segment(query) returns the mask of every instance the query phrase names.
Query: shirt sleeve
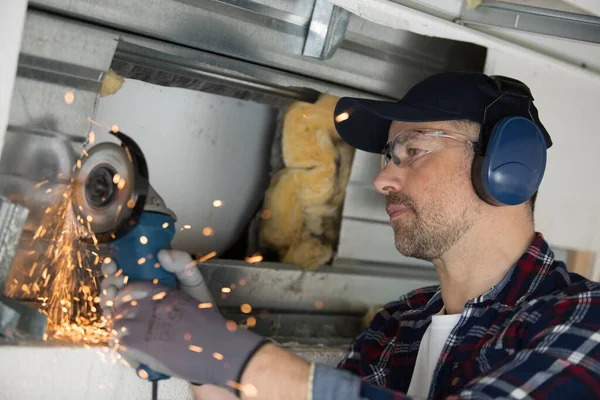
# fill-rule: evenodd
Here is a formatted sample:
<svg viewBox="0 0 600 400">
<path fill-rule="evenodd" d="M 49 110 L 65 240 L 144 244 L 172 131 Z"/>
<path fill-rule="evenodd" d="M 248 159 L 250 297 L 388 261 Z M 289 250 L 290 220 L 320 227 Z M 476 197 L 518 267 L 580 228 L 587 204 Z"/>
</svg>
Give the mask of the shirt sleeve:
<svg viewBox="0 0 600 400">
<path fill-rule="evenodd" d="M 547 307 L 528 314 L 528 318 L 535 320 L 522 335 L 523 348 L 494 365 L 488 373 L 467 383 L 457 394 L 445 397 L 446 400 L 465 399 L 494 398 L 535 399 L 598 398 L 600 394 L 600 309 L 600 293 L 593 291 L 565 298 Z M 321 365 L 317 365 L 315 369 L 313 392 L 313 400 L 389 400 L 414 399 L 405 394 L 382 388 L 362 382 L 360 378 L 350 372 Z M 357 344 L 352 346 L 348 359 L 341 364 L 351 371 L 355 368 L 353 351 L 360 351 L 360 338 L 357 338 Z M 448 392 L 454 392 L 449 388 Z"/>
</svg>

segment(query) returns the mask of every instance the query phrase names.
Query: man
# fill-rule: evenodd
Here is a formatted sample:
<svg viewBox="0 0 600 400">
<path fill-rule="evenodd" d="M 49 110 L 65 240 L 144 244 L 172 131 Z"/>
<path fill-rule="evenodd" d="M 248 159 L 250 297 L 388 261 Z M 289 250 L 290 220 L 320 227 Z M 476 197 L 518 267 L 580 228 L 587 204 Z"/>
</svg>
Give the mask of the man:
<svg viewBox="0 0 600 400">
<path fill-rule="evenodd" d="M 556 259 L 541 234 L 534 232 L 533 209 L 551 141 L 539 118 L 528 88 L 517 80 L 474 73 L 443 73 L 432 76 L 413 87 L 398 104 L 342 98 L 336 108 L 336 127 L 344 140 L 361 150 L 384 154 L 384 164 L 374 183 L 377 190 L 384 195 L 397 249 L 401 254 L 432 261 L 439 275 L 440 285 L 416 290 L 385 306 L 355 341 L 339 369 L 310 364 L 249 332 L 229 326 L 213 307 L 206 307 L 206 291 L 197 291 L 195 298 L 183 292 L 203 285 L 196 269 L 185 270 L 190 257 L 180 252 L 160 252 L 159 258 L 164 267 L 178 273 L 184 291 L 172 291 L 147 283 L 130 284 L 119 293 L 115 301 L 113 323 L 127 359 L 197 384 L 210 384 L 225 387 L 244 398 L 275 399 L 303 399 L 504 398 L 594 398 L 600 395 L 600 286 L 566 270 L 565 265 Z M 117 270 L 110 264 L 109 274 Z"/>
</svg>

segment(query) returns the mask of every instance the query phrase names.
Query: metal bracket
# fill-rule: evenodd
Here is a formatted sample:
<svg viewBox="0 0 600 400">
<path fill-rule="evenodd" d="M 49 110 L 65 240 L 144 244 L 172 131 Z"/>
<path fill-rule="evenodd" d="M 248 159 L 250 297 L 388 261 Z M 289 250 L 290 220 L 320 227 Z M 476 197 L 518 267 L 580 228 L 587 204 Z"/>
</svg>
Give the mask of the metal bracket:
<svg viewBox="0 0 600 400">
<path fill-rule="evenodd" d="M 346 10 L 336 6 L 326 0 L 316 0 L 313 10 L 309 26 L 309 30 L 304 44 L 303 55 L 324 60 L 331 58 L 343 41 L 350 18 L 350 13 Z"/>
<path fill-rule="evenodd" d="M 459 19 L 454 22 L 466 25 L 478 25 L 499 27 L 565 38 L 594 43 L 600 43 L 600 17 L 522 5 L 497 1 L 486 1 L 474 9 L 464 9 Z"/>
</svg>

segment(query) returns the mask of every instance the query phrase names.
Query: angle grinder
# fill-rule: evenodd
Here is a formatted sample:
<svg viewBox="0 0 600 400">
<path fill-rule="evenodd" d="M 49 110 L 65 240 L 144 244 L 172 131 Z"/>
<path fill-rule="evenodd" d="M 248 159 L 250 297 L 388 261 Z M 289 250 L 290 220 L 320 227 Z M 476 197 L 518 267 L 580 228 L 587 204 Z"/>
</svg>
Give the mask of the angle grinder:
<svg viewBox="0 0 600 400">
<path fill-rule="evenodd" d="M 174 289 L 177 285 L 176 277 L 162 268 L 156 256 L 160 250 L 169 248 L 175 233 L 176 215 L 167 208 L 163 200 L 150 185 L 147 164 L 141 149 L 134 140 L 121 132 L 110 132 L 121 141 L 121 145 L 108 142 L 98 144 L 90 148 L 75 173 L 72 197 L 72 207 L 79 221 L 88 226 L 90 237 L 81 238 L 85 240 L 92 240 L 91 233 L 99 243 L 105 243 L 111 251 L 113 258 L 129 282 L 142 281 L 152 281 Z M 145 376 L 139 369 L 146 371 L 149 380 L 155 382 L 169 377 L 153 371 L 142 365 L 138 370 L 139 376 Z"/>
</svg>

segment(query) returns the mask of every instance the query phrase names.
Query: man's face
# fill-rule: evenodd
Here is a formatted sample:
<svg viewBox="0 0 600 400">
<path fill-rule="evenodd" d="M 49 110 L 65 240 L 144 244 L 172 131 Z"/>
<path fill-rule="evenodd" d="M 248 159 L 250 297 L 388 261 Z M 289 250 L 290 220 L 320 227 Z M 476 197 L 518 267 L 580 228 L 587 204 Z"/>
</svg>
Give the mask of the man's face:
<svg viewBox="0 0 600 400">
<path fill-rule="evenodd" d="M 386 196 L 386 207 L 395 236 L 395 244 L 399 252 L 404 255 L 431 261 L 440 257 L 454 245 L 471 227 L 483 204 L 474 191 L 471 181 L 471 146 L 463 140 L 439 137 L 431 138 L 436 142 L 429 142 L 426 136 L 423 147 L 436 150 L 421 157 L 415 157 L 413 164 L 400 168 L 390 161 L 380 172 L 374 182 L 375 188 Z M 450 122 L 420 123 L 410 123 L 394 121 L 391 125 L 387 142 L 391 141 L 402 131 L 432 129 L 444 131 L 460 139 L 473 138 L 468 132 L 459 132 Z M 410 148 L 411 154 L 418 154 L 420 150 Z"/>
</svg>

